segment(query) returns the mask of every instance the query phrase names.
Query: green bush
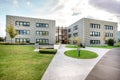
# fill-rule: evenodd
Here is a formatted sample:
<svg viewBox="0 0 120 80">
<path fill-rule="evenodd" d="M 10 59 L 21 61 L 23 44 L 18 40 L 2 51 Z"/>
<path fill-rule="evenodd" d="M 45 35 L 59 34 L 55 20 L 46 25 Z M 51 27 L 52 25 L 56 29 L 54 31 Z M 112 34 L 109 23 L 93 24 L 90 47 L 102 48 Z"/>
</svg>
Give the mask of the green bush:
<svg viewBox="0 0 120 80">
<path fill-rule="evenodd" d="M 0 38 L 0 42 L 4 42 L 5 40 L 5 38 L 1 37 Z"/>
<path fill-rule="evenodd" d="M 0 42 L 0 45 L 33 45 L 35 43 L 12 43 Z"/>
<path fill-rule="evenodd" d="M 57 49 L 40 49 L 39 51 L 40 53 L 51 54 L 55 54 L 57 51 Z"/>
<path fill-rule="evenodd" d="M 34 45 L 36 43 L 27 43 L 30 45 Z"/>
<path fill-rule="evenodd" d="M 0 43 L 2 45 L 25 45 L 25 43 Z"/>
<path fill-rule="evenodd" d="M 117 42 L 117 45 L 115 46 L 120 47 L 120 42 Z"/>
<path fill-rule="evenodd" d="M 108 39 L 107 44 L 110 46 L 114 46 L 114 39 Z"/>
</svg>

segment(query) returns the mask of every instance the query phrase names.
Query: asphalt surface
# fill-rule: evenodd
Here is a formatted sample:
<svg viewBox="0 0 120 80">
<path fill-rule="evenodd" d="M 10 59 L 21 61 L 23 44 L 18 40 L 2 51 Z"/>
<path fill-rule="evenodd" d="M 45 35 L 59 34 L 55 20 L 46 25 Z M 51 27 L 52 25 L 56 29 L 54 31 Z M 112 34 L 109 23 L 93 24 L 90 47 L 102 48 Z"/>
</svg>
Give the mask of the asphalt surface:
<svg viewBox="0 0 120 80">
<path fill-rule="evenodd" d="M 92 70 L 88 75 L 86 79 L 84 80 L 120 80 L 120 48 L 117 48 L 113 49 L 107 52 L 95 66 Z"/>
</svg>

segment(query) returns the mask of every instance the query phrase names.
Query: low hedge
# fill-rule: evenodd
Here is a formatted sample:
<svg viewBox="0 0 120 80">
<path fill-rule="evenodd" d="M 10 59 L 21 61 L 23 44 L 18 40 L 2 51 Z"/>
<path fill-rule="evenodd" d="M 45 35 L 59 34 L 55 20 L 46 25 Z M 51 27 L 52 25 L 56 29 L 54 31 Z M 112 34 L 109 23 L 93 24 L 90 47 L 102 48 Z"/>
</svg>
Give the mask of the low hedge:
<svg viewBox="0 0 120 80">
<path fill-rule="evenodd" d="M 0 45 L 34 45 L 34 43 L 12 43 L 0 42 Z"/>
<path fill-rule="evenodd" d="M 25 45 L 25 43 L 0 43 L 2 45 Z"/>
<path fill-rule="evenodd" d="M 40 53 L 51 54 L 55 54 L 57 51 L 57 49 L 40 49 L 39 51 Z"/>
</svg>

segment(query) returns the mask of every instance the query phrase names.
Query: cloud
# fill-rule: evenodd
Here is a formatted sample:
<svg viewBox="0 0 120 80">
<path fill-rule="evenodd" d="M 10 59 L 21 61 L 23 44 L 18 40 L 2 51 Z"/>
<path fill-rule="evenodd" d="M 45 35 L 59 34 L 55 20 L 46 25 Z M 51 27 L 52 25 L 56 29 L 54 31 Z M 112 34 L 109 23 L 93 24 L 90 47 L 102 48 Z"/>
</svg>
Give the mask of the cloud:
<svg viewBox="0 0 120 80">
<path fill-rule="evenodd" d="M 77 3 L 73 4 L 75 5 L 71 7 L 73 8 L 71 9 L 73 13 L 72 12 L 72 16 L 76 16 L 84 14 L 86 14 L 86 11 L 88 11 L 88 3 L 87 5 L 88 0 L 79 0 L 75 2 Z"/>
<path fill-rule="evenodd" d="M 25 3 L 29 6 L 31 3 L 28 1 Z"/>
<path fill-rule="evenodd" d="M 79 7 L 74 7 L 71 9 L 72 13 L 73 11 L 72 16 L 76 16 L 82 13 L 81 12 L 81 11 Z"/>
<path fill-rule="evenodd" d="M 19 7 L 18 2 L 18 0 L 12 0 L 13 5 L 17 8 Z"/>
<path fill-rule="evenodd" d="M 0 34 L 1 36 L 0 37 L 5 37 L 6 33 L 5 35 L 5 24 L 1 23 L 0 24 Z"/>
<path fill-rule="evenodd" d="M 89 4 L 93 6 L 107 11 L 115 14 L 120 14 L 120 0 L 89 0 Z"/>
<path fill-rule="evenodd" d="M 80 14 L 79 12 L 73 12 L 72 16 L 76 16 Z"/>
<path fill-rule="evenodd" d="M 56 5 L 54 5 L 51 9 L 52 14 L 53 13 L 61 10 L 64 10 L 65 6 L 65 4 L 70 0 L 57 0 Z"/>
<path fill-rule="evenodd" d="M 52 10 L 53 12 L 56 11 L 60 10 L 64 8 L 64 6 L 65 5 L 61 4 L 57 6 Z"/>
<path fill-rule="evenodd" d="M 41 7 L 40 5 L 34 5 L 37 7 L 33 10 L 33 14 L 37 14 L 42 15 L 50 14 L 57 10 L 58 9 L 59 9 L 63 6 L 58 6 L 59 0 L 45 0 L 41 3 Z M 39 8 L 39 6 L 40 6 L 40 7 Z"/>
</svg>

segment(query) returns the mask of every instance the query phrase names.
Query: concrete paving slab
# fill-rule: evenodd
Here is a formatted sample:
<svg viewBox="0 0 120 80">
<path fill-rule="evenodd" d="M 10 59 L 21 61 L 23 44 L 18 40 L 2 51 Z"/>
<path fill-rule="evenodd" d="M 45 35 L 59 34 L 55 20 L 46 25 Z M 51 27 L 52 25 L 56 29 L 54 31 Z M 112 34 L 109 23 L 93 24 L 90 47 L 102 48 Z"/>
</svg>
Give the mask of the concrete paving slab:
<svg viewBox="0 0 120 80">
<path fill-rule="evenodd" d="M 69 57 L 65 55 L 64 54 L 65 51 L 70 50 L 72 49 L 68 48 L 65 48 L 65 45 L 61 45 L 60 50 L 59 48 L 57 53 L 54 57 L 52 61 L 46 71 L 42 78 L 42 80 L 84 80 L 92 69 L 105 53 L 109 51 L 109 49 L 103 49 L 95 48 L 91 48 L 89 47 L 83 49 L 87 50 L 96 52 L 99 56 L 98 58 L 92 59 L 77 59 Z"/>
</svg>

